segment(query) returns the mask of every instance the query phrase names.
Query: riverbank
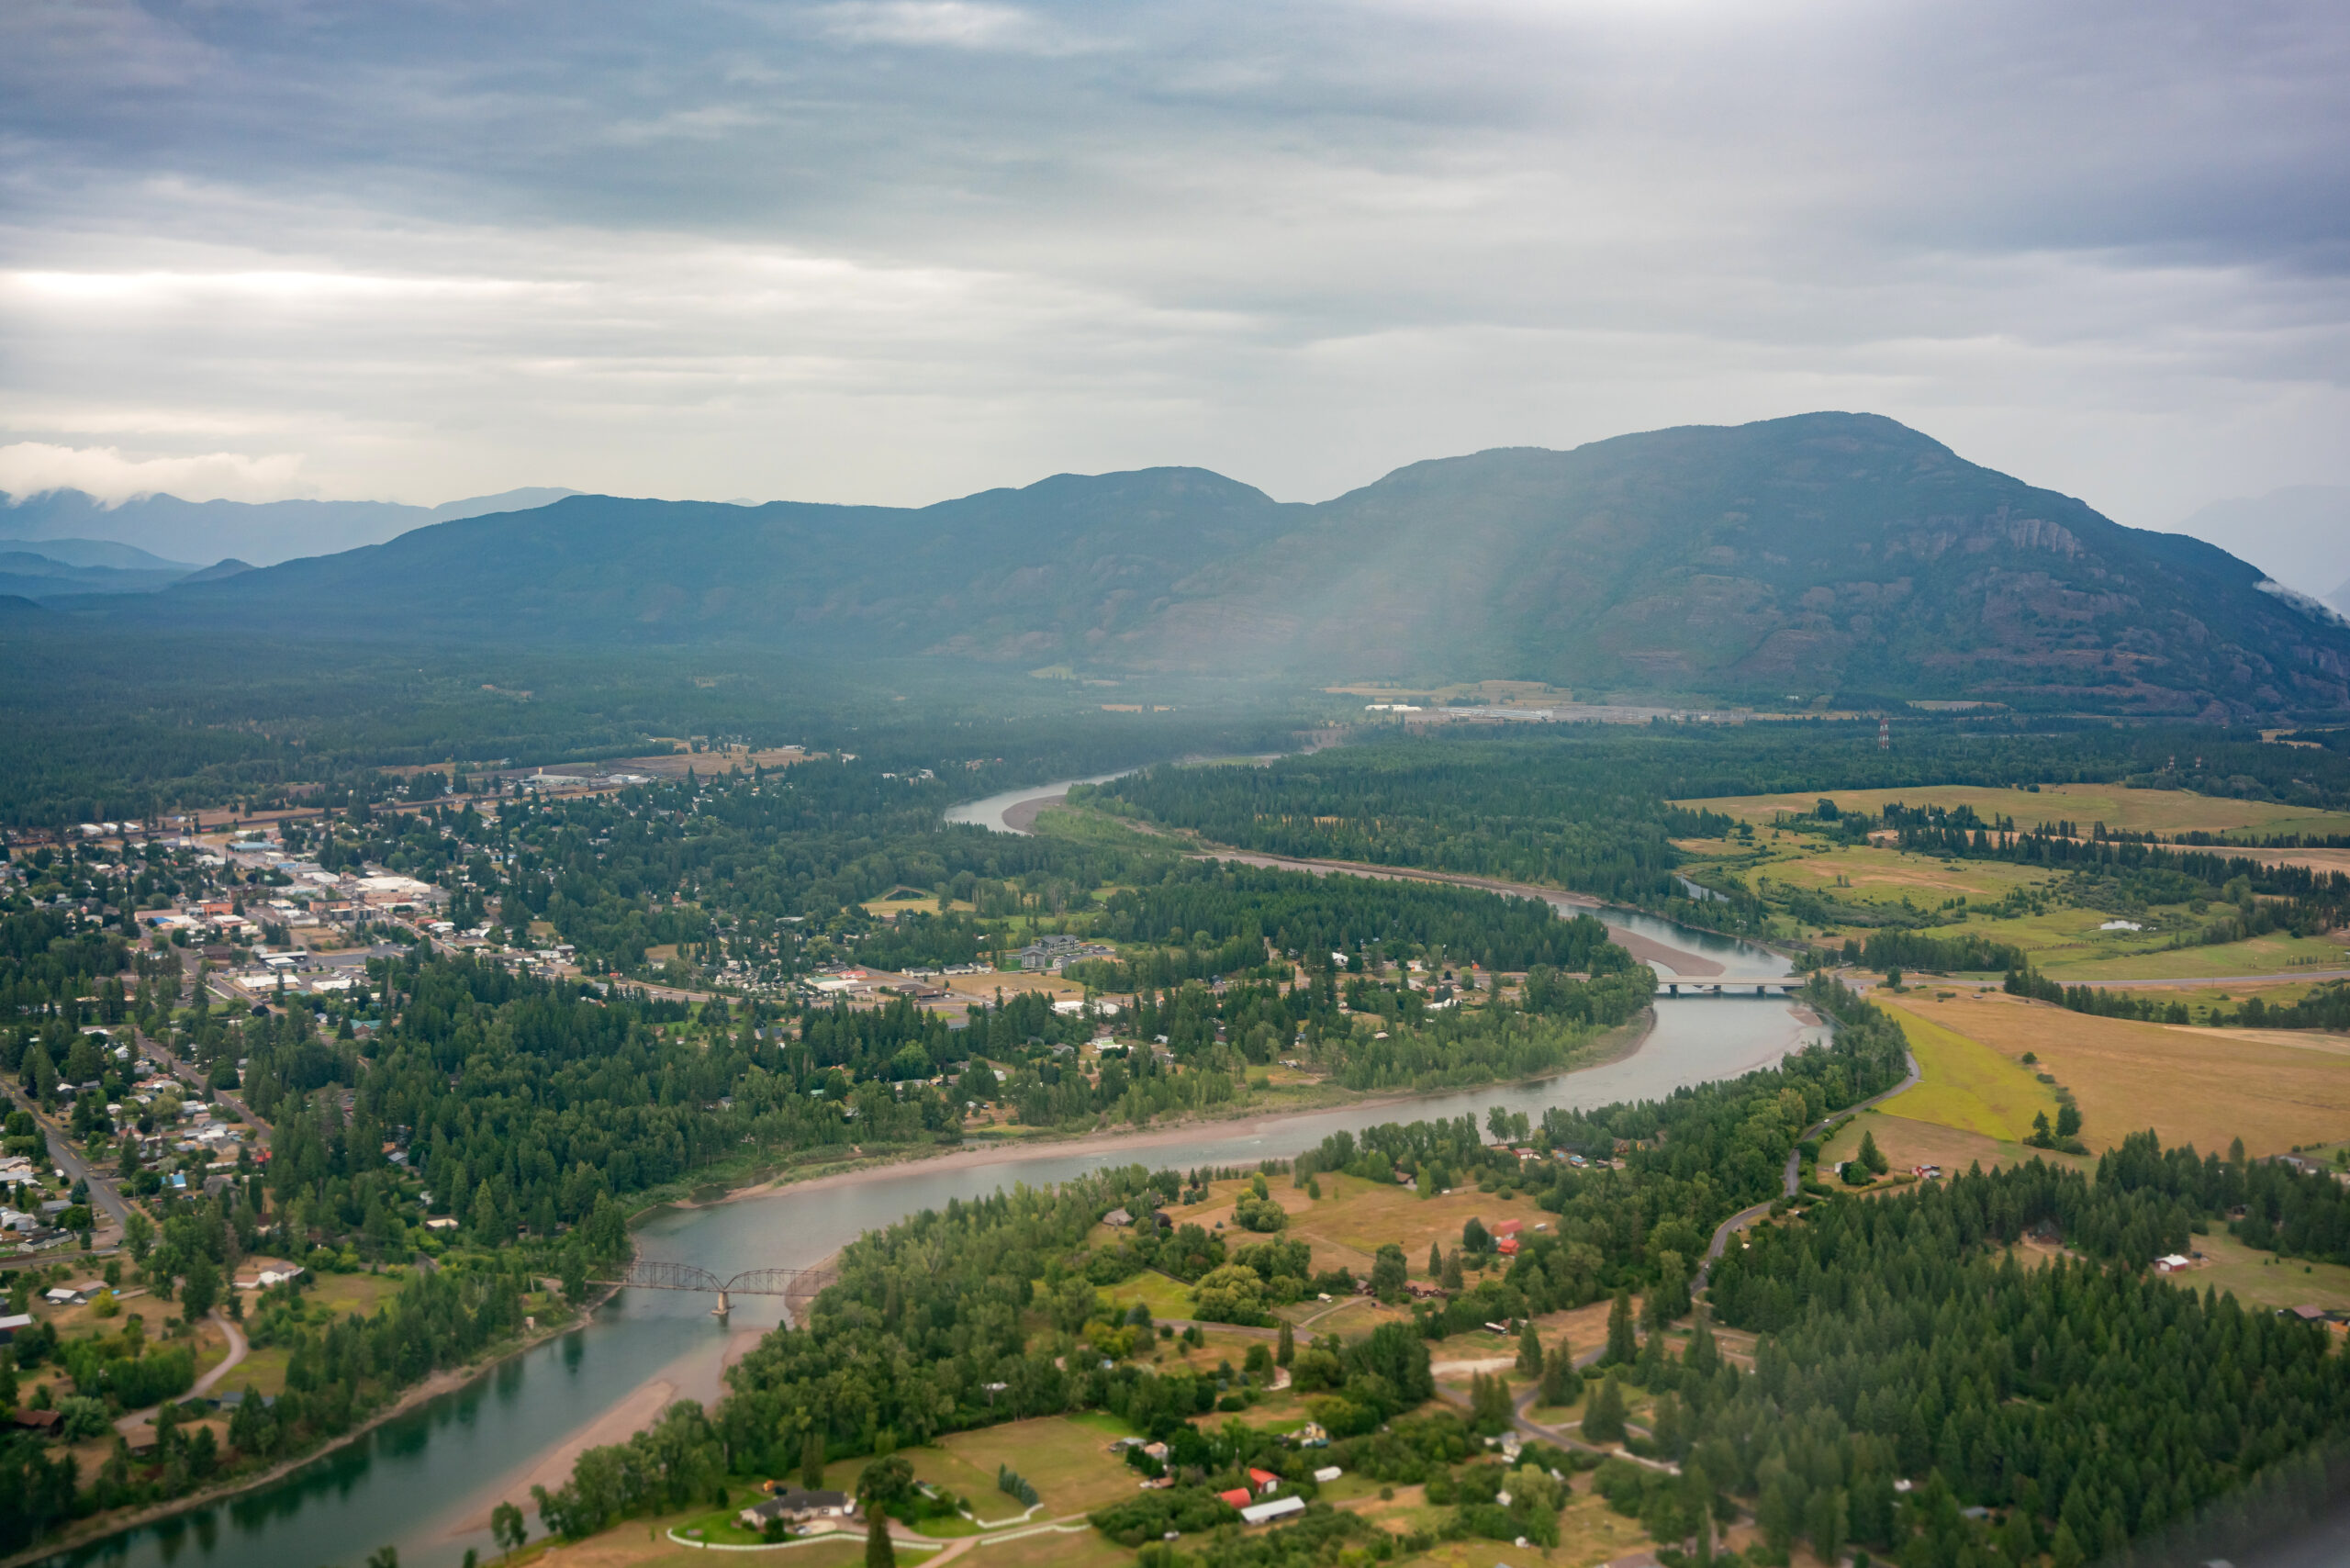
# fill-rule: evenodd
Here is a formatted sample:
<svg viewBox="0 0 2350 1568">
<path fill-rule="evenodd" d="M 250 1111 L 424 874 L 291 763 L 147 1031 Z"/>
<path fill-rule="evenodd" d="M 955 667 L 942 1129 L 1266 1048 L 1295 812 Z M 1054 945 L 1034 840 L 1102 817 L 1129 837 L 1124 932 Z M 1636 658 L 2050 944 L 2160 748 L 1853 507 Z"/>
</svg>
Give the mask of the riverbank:
<svg viewBox="0 0 2350 1568">
<path fill-rule="evenodd" d="M 1361 1093 L 1339 1091 L 1335 1098 L 1321 1103 L 1191 1113 L 1138 1129 L 1091 1129 L 1064 1133 L 1048 1132 L 1013 1142 L 878 1157 L 813 1177 L 779 1177 L 730 1190 L 722 1197 L 700 1201 L 672 1200 L 649 1205 L 631 1221 L 662 1210 L 692 1211 L 789 1193 L 799 1194 L 839 1190 L 899 1175 L 910 1164 L 949 1170 L 1024 1162 L 1041 1148 L 1069 1158 L 1105 1155 L 1189 1141 L 1203 1127 L 1212 1126 L 1247 1136 L 1262 1136 L 1291 1118 L 1340 1109 L 1371 1109 L 1422 1101 L 1437 1094 L 1516 1090 L 1628 1060 L 1647 1043 L 1657 1024 L 1652 1005 L 1631 1021 L 1595 1036 L 1583 1051 L 1555 1070 L 1480 1085 Z"/>
<path fill-rule="evenodd" d="M 531 1331 L 464 1367 L 440 1370 L 404 1390 L 393 1402 L 374 1412 L 344 1432 L 257 1473 L 232 1477 L 199 1490 L 129 1511 L 94 1515 L 0 1560 L 0 1568 L 24 1568 L 96 1540 L 188 1514 L 276 1482 L 353 1443 L 378 1428 L 434 1399 L 462 1390 L 506 1362 L 562 1334 L 582 1327 L 619 1287 L 608 1286 L 563 1322 Z"/>
</svg>

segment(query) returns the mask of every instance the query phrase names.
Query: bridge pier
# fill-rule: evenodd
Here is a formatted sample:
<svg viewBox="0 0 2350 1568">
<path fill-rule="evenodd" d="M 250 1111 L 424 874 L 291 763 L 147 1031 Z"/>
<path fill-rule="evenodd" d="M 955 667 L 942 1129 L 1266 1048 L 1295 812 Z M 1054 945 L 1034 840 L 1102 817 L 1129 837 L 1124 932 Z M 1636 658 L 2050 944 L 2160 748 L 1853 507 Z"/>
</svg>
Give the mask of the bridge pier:
<svg viewBox="0 0 2350 1568">
<path fill-rule="evenodd" d="M 723 1322 L 728 1319 L 730 1313 L 730 1305 L 728 1294 L 723 1288 L 718 1292 L 718 1302 L 711 1314 Z"/>
</svg>

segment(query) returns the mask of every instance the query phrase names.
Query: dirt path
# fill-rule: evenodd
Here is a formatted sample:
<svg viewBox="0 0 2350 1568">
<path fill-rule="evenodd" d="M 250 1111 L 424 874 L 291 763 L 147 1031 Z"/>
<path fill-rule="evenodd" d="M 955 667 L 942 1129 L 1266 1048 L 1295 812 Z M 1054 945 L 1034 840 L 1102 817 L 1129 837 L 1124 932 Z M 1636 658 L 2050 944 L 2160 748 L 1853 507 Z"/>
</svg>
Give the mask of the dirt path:
<svg viewBox="0 0 2350 1568">
<path fill-rule="evenodd" d="M 191 1390 L 189 1397 L 198 1398 L 209 1395 L 227 1375 L 247 1357 L 249 1347 L 246 1338 L 235 1325 L 216 1308 L 209 1315 L 209 1320 L 220 1328 L 228 1343 L 228 1354 L 220 1363 L 197 1379 Z"/>
</svg>

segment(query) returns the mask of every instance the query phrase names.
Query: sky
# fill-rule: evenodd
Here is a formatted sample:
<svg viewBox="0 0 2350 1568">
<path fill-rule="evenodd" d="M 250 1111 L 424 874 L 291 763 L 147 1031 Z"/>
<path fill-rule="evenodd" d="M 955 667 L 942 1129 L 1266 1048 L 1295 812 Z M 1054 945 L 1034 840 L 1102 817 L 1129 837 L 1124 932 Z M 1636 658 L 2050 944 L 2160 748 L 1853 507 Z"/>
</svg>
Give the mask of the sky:
<svg viewBox="0 0 2350 1568">
<path fill-rule="evenodd" d="M 2168 528 L 2217 498 L 2350 481 L 2350 7 L 2167 0 L 1623 0 L 1030 5 L 979 0 L 434 0 L 15 1 L 0 7 L 0 490 L 441 500 L 531 484 L 666 497 L 921 503 L 1060 472 L 1199 464 L 1290 500 L 1321 500 L 1427 456 L 1834 409 L 1878 411 L 2133 525 Z"/>
</svg>

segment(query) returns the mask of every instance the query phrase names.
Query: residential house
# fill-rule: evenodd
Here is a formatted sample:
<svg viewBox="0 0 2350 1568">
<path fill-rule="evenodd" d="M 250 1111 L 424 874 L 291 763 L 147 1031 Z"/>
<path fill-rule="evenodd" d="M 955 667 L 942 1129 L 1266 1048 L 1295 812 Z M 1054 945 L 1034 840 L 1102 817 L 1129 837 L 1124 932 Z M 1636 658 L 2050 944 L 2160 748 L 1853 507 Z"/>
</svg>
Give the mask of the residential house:
<svg viewBox="0 0 2350 1568">
<path fill-rule="evenodd" d="M 745 1529 L 762 1531 L 770 1520 L 779 1519 L 789 1524 L 805 1524 L 828 1519 L 842 1519 L 855 1517 L 856 1502 L 848 1494 L 832 1490 L 808 1490 L 786 1484 L 767 1499 L 740 1510 L 736 1518 Z"/>
</svg>

